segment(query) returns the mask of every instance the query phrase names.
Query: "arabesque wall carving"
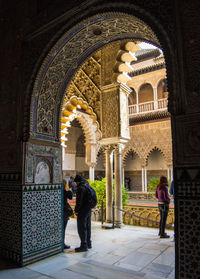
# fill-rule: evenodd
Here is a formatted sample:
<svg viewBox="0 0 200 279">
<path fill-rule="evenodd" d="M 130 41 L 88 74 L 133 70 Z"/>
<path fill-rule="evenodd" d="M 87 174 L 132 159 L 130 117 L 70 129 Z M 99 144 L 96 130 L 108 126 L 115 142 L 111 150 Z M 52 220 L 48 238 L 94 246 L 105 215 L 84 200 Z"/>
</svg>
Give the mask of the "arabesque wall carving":
<svg viewBox="0 0 200 279">
<path fill-rule="evenodd" d="M 155 148 L 160 149 L 163 154 L 165 158 L 167 164 L 172 165 L 172 142 L 171 131 L 170 120 L 165 120 L 161 122 L 155 122 L 144 124 L 141 123 L 140 125 L 130 126 L 130 131 L 131 139 L 125 146 L 123 153 L 123 162 L 125 161 L 126 155 L 130 150 L 134 150 L 138 155 L 140 159 L 142 165 L 146 165 L 146 161 L 151 151 Z"/>
<path fill-rule="evenodd" d="M 60 108 L 61 104 L 59 100 L 65 91 L 67 83 L 77 69 L 77 65 L 80 65 L 82 61 L 86 59 L 89 55 L 102 45 L 110 42 L 116 38 L 137 37 L 135 38 L 141 37 L 145 40 L 153 42 L 159 46 L 159 43 L 153 31 L 138 18 L 120 13 L 108 13 L 84 21 L 82 24 L 75 27 L 76 32 L 66 33 L 58 42 L 46 58 L 40 70 L 35 82 L 32 101 L 31 126 L 31 134 L 34 136 L 43 134 L 53 139 L 58 140 L 58 134 L 59 130 L 57 126 Z M 91 35 L 97 27 L 102 31 L 101 35 L 97 36 Z"/>
</svg>

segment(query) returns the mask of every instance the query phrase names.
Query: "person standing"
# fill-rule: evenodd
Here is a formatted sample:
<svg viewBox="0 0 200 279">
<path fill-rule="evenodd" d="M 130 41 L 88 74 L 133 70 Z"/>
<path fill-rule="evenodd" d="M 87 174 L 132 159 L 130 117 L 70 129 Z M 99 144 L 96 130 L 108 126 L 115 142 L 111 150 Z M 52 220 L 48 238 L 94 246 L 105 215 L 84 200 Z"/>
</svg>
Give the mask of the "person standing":
<svg viewBox="0 0 200 279">
<path fill-rule="evenodd" d="M 63 197 L 64 201 L 63 202 L 64 206 L 63 215 L 64 218 L 63 223 L 63 237 L 64 249 L 70 249 L 70 246 L 65 244 L 65 232 L 66 228 L 69 218 L 69 217 L 73 215 L 73 211 L 71 207 L 68 202 L 68 199 L 72 200 L 72 192 L 69 188 L 65 180 L 63 180 Z"/>
<path fill-rule="evenodd" d="M 158 200 L 158 206 L 160 214 L 159 233 L 160 238 L 169 238 L 170 236 L 165 233 L 165 229 L 167 217 L 168 216 L 169 206 L 170 200 L 168 192 L 168 182 L 167 177 L 161 175 L 159 183 L 157 186 L 156 193 L 156 197 Z"/>
<path fill-rule="evenodd" d="M 79 175 L 76 175 L 74 181 L 77 185 L 76 200 L 75 213 L 77 216 L 77 226 L 78 232 L 80 239 L 81 242 L 80 247 L 75 248 L 75 252 L 81 252 L 86 251 L 91 248 L 92 248 L 91 241 L 91 208 L 88 202 L 88 197 L 87 190 L 88 184 L 86 180 L 86 179 Z"/>
<path fill-rule="evenodd" d="M 72 191 L 73 195 L 77 194 L 76 193 L 77 187 L 75 181 L 74 183 L 74 178 L 72 175 L 69 180 L 69 184 L 68 182 L 69 186 L 69 187 Z"/>
</svg>

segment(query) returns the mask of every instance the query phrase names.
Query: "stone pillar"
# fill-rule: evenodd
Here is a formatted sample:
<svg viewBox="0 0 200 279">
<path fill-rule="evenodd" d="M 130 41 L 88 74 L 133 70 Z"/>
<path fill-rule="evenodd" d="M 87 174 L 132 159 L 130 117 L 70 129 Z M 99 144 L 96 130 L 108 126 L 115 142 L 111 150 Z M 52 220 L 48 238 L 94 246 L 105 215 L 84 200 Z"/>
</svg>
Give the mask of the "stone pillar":
<svg viewBox="0 0 200 279">
<path fill-rule="evenodd" d="M 114 155 L 114 163 L 115 181 L 115 226 L 119 228 L 121 227 L 123 221 L 122 218 L 122 211 L 121 211 L 117 209 L 122 209 L 122 174 L 121 155 L 121 145 L 119 144 L 115 146 Z"/>
<path fill-rule="evenodd" d="M 171 166 L 171 183 L 173 180 L 173 166 Z"/>
<path fill-rule="evenodd" d="M 136 112 L 139 113 L 139 94 L 138 96 L 139 92 L 137 90 L 136 95 Z"/>
<path fill-rule="evenodd" d="M 92 162 L 89 166 L 89 178 L 92 183 L 95 179 L 95 165 L 97 164 L 92 164 Z"/>
<path fill-rule="evenodd" d="M 89 168 L 89 178 L 91 181 L 92 182 L 94 181 L 95 177 L 94 173 L 96 164 L 96 144 L 92 143 L 86 143 L 86 154 L 85 161 Z"/>
<path fill-rule="evenodd" d="M 147 175 L 147 168 L 145 165 L 144 170 L 144 189 L 146 193 L 147 191 L 148 186 Z"/>
<path fill-rule="evenodd" d="M 142 173 L 142 192 L 145 192 L 145 181 L 144 172 L 144 168 L 142 165 L 141 175 Z"/>
<path fill-rule="evenodd" d="M 171 177 L 170 172 L 170 166 L 167 166 L 167 178 L 169 181 Z"/>
<path fill-rule="evenodd" d="M 109 146 L 105 148 L 106 158 L 106 221 L 107 223 L 111 223 L 112 221 L 112 212 L 113 194 L 113 158 L 113 154 L 112 150 Z"/>
<path fill-rule="evenodd" d="M 124 186 L 125 188 L 125 170 L 123 166 L 122 171 L 122 183 Z"/>
<path fill-rule="evenodd" d="M 155 87 L 153 88 L 154 92 L 154 110 L 157 110 L 158 108 L 158 98 L 157 91 L 157 87 Z"/>
</svg>

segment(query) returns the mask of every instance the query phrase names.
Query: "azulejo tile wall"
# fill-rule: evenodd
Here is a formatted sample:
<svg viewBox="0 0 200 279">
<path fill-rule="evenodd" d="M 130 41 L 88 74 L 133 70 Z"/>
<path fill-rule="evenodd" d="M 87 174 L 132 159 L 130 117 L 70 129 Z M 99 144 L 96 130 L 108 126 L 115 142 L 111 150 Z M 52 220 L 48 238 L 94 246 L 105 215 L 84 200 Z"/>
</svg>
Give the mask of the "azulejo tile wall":
<svg viewBox="0 0 200 279">
<path fill-rule="evenodd" d="M 21 210 L 22 212 L 21 185 L 6 184 L 8 185 L 0 184 L 0 209 L 1 207 L 0 214 L 0 255 L 8 259 L 13 260 L 19 264 L 21 264 L 21 234 L 22 230 L 21 225 L 22 221 Z"/>
<path fill-rule="evenodd" d="M 22 214 L 23 244 L 22 252 L 23 256 L 23 265 L 30 263 L 45 257 L 62 251 L 62 184 L 51 184 L 41 185 L 29 185 L 23 186 L 23 192 L 22 196 L 23 202 Z"/>
</svg>

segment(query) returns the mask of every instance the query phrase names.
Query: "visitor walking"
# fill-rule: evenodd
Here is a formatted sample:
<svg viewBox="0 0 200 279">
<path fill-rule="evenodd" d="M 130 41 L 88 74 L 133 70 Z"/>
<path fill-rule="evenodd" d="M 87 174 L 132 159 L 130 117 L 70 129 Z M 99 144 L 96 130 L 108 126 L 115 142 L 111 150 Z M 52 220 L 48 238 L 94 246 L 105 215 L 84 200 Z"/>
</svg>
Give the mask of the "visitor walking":
<svg viewBox="0 0 200 279">
<path fill-rule="evenodd" d="M 156 197 L 158 200 L 158 206 L 160 214 L 159 233 L 160 238 L 169 238 L 170 236 L 165 233 L 165 229 L 167 217 L 168 216 L 169 206 L 170 200 L 168 192 L 168 182 L 167 177 L 161 175 L 159 183 L 157 186 L 156 193 Z"/>
</svg>

